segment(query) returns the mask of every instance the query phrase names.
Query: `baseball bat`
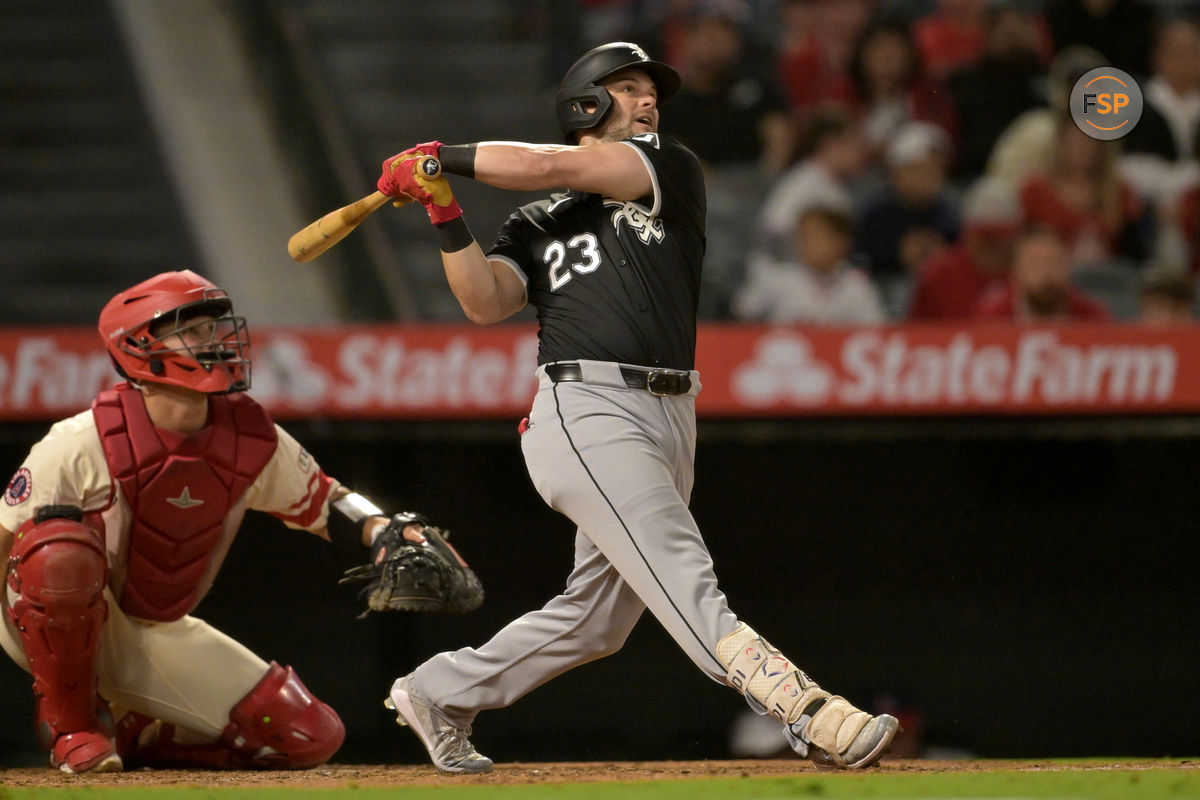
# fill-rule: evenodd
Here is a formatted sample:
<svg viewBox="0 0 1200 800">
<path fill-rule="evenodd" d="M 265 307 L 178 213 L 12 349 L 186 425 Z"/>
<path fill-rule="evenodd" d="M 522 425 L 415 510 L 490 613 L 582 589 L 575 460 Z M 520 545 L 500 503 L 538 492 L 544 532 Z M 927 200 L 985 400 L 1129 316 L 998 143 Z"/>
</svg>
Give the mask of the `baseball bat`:
<svg viewBox="0 0 1200 800">
<path fill-rule="evenodd" d="M 296 262 L 306 262 L 320 255 L 340 241 L 360 224 L 369 215 L 391 201 L 398 207 L 412 202 L 411 198 L 405 197 L 393 198 L 379 191 L 375 191 L 354 202 L 326 214 L 297 232 L 288 241 L 288 252 Z M 427 156 L 420 160 L 419 167 L 425 176 L 433 180 L 441 175 L 441 165 L 436 157 Z"/>
</svg>

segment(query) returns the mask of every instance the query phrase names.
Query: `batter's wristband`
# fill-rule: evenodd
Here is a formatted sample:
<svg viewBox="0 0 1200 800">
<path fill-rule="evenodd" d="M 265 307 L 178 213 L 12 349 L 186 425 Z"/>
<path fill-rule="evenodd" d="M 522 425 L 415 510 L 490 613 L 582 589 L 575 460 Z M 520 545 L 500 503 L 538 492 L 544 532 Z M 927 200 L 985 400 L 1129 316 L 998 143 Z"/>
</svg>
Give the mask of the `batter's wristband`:
<svg viewBox="0 0 1200 800">
<path fill-rule="evenodd" d="M 475 241 L 463 217 L 459 216 L 447 222 L 435 225 L 438 232 L 440 249 L 445 253 L 456 253 L 470 246 Z"/>
<path fill-rule="evenodd" d="M 443 172 L 462 176 L 473 179 L 475 175 L 476 144 L 464 144 L 462 145 L 442 145 L 438 151 L 438 157 L 441 163 Z"/>
</svg>

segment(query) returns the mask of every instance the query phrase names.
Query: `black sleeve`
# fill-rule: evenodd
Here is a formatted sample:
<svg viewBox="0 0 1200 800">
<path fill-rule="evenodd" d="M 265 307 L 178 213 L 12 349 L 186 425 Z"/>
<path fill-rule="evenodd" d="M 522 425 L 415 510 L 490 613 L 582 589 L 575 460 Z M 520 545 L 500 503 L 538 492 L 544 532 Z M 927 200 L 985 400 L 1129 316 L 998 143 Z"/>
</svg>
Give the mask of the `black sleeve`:
<svg viewBox="0 0 1200 800">
<path fill-rule="evenodd" d="M 649 167 L 653 186 L 652 195 L 644 198 L 642 203 L 654 215 L 659 216 L 671 224 L 694 228 L 703 232 L 706 209 L 706 199 L 703 175 L 699 160 L 692 152 L 676 140 L 653 133 L 636 135 L 625 141 L 641 154 Z"/>
<path fill-rule="evenodd" d="M 496 256 L 509 260 L 519 269 L 527 284 L 529 275 L 527 271 L 531 256 L 531 252 L 527 239 L 523 234 L 522 215 L 520 209 L 510 216 L 500 229 L 491 247 L 487 250 L 486 255 L 490 257 Z"/>
</svg>

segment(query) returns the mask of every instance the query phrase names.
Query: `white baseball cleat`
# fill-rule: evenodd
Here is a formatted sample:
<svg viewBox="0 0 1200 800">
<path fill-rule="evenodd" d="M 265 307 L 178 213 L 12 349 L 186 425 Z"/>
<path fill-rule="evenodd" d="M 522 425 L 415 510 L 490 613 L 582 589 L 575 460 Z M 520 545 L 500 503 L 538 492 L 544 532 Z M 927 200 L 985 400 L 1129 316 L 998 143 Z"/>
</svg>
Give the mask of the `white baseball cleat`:
<svg viewBox="0 0 1200 800">
<path fill-rule="evenodd" d="M 799 754 L 808 756 L 819 769 L 862 769 L 875 765 L 886 752 L 899 728 L 899 722 L 895 717 L 886 714 L 870 717 L 863 724 L 860 719 L 869 715 L 852 706 L 840 697 L 834 696 L 830 701 L 840 701 L 837 705 L 850 712 L 850 716 L 856 716 L 861 726 L 849 741 L 842 744 L 844 738 L 836 734 L 841 731 L 835 728 L 832 737 L 815 730 L 813 725 L 821 720 L 821 711 L 817 712 L 812 719 L 785 727 L 785 734 L 792 746 Z"/>
<path fill-rule="evenodd" d="M 408 726 L 416 733 L 426 748 L 434 765 L 443 772 L 459 774 L 475 774 L 492 772 L 493 761 L 477 752 L 468 739 L 470 728 L 462 729 L 449 725 L 428 705 L 412 694 L 408 676 L 396 680 L 384 705 L 388 708 L 397 712 L 397 723 L 402 726 Z"/>
</svg>

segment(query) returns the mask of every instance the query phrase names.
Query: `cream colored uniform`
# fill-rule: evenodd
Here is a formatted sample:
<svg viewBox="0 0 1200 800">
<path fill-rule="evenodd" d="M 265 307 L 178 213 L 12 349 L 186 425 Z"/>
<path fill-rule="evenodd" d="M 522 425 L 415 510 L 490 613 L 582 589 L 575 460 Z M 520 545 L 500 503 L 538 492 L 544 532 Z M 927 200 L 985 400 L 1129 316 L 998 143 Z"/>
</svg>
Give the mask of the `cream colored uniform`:
<svg viewBox="0 0 1200 800">
<path fill-rule="evenodd" d="M 22 466 L 25 484 L 15 493 L 12 483 L 0 503 L 0 525 L 14 533 L 43 505 L 76 505 L 86 512 L 102 512 L 111 576 L 105 595 L 108 602 L 108 619 L 103 630 L 98 665 L 100 694 L 113 705 L 114 717 L 130 708 L 199 734 L 197 741 L 214 740 L 228 724 L 230 709 L 256 686 L 268 669 L 268 663 L 235 640 L 190 614 L 172 622 L 153 622 L 127 616 L 118 605 L 124 580 L 131 509 L 110 474 L 91 409 L 58 423 L 32 449 Z M 207 593 L 247 509 L 263 511 L 281 519 L 290 528 L 313 531 L 325 529 L 329 498 L 337 487 L 294 438 L 277 425 L 278 445 L 267 465 L 226 516 L 221 539 L 213 551 L 196 602 Z M 29 668 L 8 608 L 18 599 L 6 582 L 0 601 L 4 625 L 0 625 L 0 645 L 18 665 Z"/>
</svg>

